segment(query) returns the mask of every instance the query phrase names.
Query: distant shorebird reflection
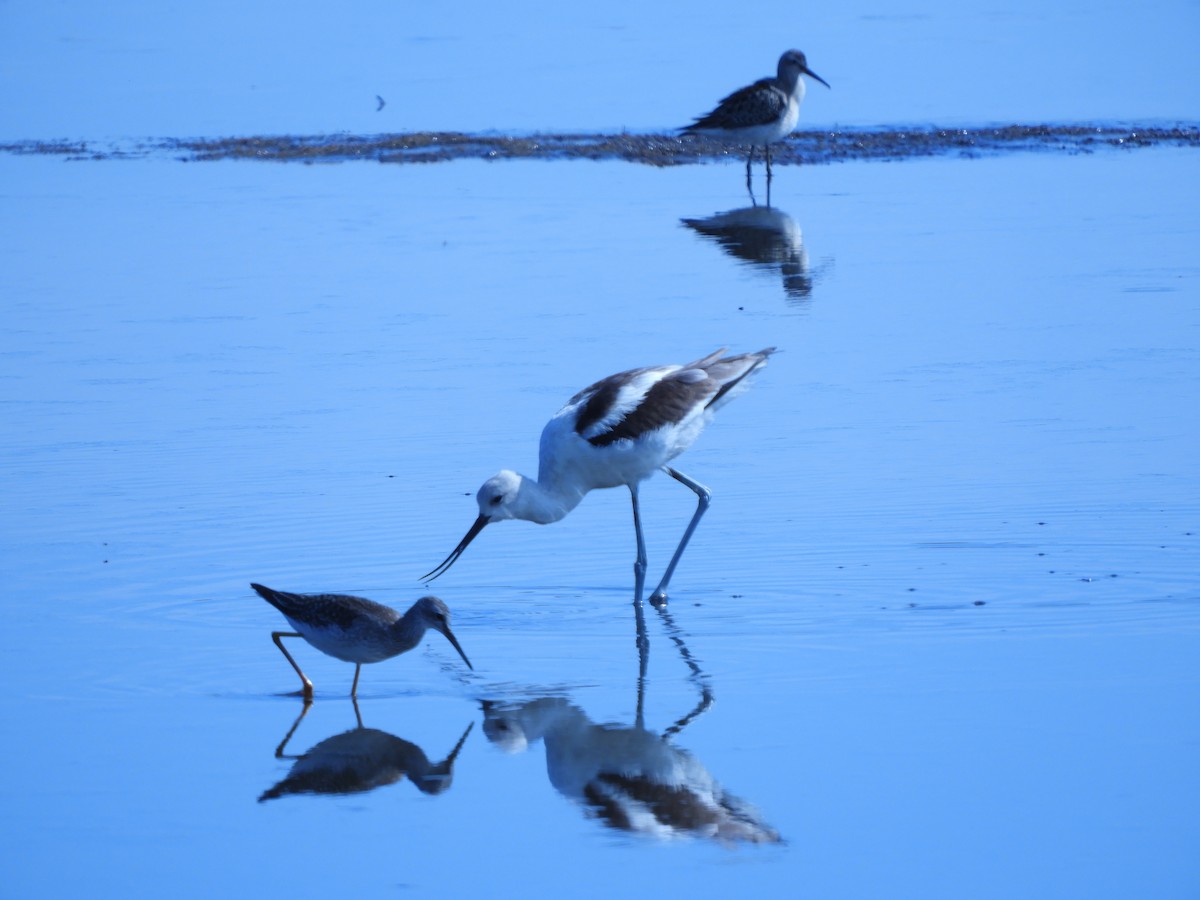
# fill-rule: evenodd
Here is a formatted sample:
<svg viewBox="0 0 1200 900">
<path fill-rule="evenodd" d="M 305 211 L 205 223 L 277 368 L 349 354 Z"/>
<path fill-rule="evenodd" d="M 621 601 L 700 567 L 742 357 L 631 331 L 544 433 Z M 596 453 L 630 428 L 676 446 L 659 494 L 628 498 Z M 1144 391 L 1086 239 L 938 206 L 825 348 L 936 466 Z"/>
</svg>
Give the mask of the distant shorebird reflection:
<svg viewBox="0 0 1200 900">
<path fill-rule="evenodd" d="M 752 266 L 781 274 L 785 293 L 789 301 L 806 302 L 811 299 L 814 278 L 800 228 L 792 217 L 777 208 L 756 205 L 700 218 L 684 218 L 680 221 L 698 234 L 716 241 L 724 251 L 735 258 Z"/>
<path fill-rule="evenodd" d="M 285 748 L 309 709 L 307 704 L 277 749 L 275 758 L 296 760 L 288 776 L 258 797 L 259 803 L 291 794 L 331 794 L 342 795 L 366 792 L 408 778 L 422 793 L 434 795 L 445 792 L 452 785 L 453 765 L 474 725 L 470 723 L 449 755 L 441 762 L 431 763 L 420 747 L 381 730 L 363 727 L 358 705 L 354 703 L 357 727 L 319 742 L 303 754 L 296 756 L 285 754 Z"/>
<path fill-rule="evenodd" d="M 562 696 L 543 697 L 520 703 L 484 701 L 484 732 L 489 740 L 509 753 L 522 752 L 540 738 L 545 745 L 548 778 L 555 789 L 583 807 L 588 815 L 615 829 L 658 838 L 709 838 L 722 843 L 781 843 L 780 833 L 763 820 L 757 809 L 726 791 L 692 754 L 672 744 L 672 737 L 711 706 L 713 699 L 707 681 L 664 608 L 660 610 L 672 639 L 692 672 L 692 681 L 701 687 L 701 699 L 694 709 L 660 734 L 647 729 L 643 719 L 645 651 L 642 655 L 636 721 L 633 725 L 595 724 L 584 711 Z"/>
</svg>

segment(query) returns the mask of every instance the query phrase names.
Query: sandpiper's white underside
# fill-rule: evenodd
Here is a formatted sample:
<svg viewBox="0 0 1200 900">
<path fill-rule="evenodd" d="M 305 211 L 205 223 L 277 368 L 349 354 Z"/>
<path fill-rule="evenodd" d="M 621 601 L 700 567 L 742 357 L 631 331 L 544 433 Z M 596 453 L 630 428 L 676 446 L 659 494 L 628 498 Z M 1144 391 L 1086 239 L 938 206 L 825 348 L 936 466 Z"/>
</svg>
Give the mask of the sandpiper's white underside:
<svg viewBox="0 0 1200 900">
<path fill-rule="evenodd" d="M 789 95 L 782 116 L 768 123 L 736 127 L 731 125 L 717 128 L 694 128 L 695 132 L 714 137 L 732 143 L 741 145 L 764 146 L 780 141 L 795 129 L 799 121 L 800 104 L 804 95 L 804 82 L 800 79 L 795 94 Z"/>
</svg>

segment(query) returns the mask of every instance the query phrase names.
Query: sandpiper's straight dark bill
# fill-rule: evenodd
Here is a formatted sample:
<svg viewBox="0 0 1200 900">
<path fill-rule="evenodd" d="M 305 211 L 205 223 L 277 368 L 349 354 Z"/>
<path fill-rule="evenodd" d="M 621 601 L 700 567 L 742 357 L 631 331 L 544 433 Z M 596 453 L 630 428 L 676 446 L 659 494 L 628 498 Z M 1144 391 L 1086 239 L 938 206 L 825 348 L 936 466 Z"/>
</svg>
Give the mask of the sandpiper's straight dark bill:
<svg viewBox="0 0 1200 900">
<path fill-rule="evenodd" d="M 312 700 L 313 685 L 281 642 L 283 637 L 301 637 L 318 650 L 340 660 L 357 664 L 350 696 L 355 696 L 362 663 L 380 662 L 406 652 L 418 645 L 428 629 L 436 630 L 445 636 L 470 669 L 474 669 L 450 627 L 450 611 L 443 601 L 433 596 L 422 597 L 402 615 L 392 608 L 361 597 L 341 594 L 301 594 L 277 590 L 252 582 L 251 588 L 282 613 L 296 631 L 292 632 L 272 632 L 272 639 L 300 677 L 305 698 Z"/>
<path fill-rule="evenodd" d="M 448 570 L 487 524 L 508 519 L 521 519 L 545 525 L 563 518 L 593 489 L 627 485 L 632 495 L 638 552 L 635 564 L 636 594 L 640 600 L 646 565 L 645 549 L 638 507 L 638 484 L 656 471 L 664 471 L 697 493 L 698 506 L 651 600 L 666 601 L 665 589 L 682 554 L 709 502 L 709 490 L 666 464 L 693 443 L 718 408 L 741 391 L 749 375 L 762 366 L 775 348 L 726 357 L 723 349 L 688 364 L 647 367 L 625 371 L 598 381 L 571 398 L 547 424 L 541 436 L 538 479 L 531 479 L 506 469 L 486 481 L 476 495 L 480 515 L 453 551 L 421 580 L 433 580 Z"/>
<path fill-rule="evenodd" d="M 820 83 L 829 89 L 831 89 L 831 85 L 820 76 L 809 68 L 808 67 L 806 61 L 802 71 L 802 72 Z"/>
</svg>

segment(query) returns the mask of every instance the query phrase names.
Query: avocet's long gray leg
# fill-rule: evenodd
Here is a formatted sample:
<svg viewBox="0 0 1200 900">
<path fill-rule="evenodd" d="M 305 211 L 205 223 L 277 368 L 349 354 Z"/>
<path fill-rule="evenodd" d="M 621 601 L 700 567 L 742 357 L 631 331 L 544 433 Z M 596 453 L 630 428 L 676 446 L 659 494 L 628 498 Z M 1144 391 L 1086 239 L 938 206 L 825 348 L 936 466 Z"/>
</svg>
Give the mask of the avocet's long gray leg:
<svg viewBox="0 0 1200 900">
<path fill-rule="evenodd" d="M 351 696 L 352 699 L 356 699 L 356 693 L 359 676 L 361 669 L 361 663 L 356 664 L 356 670 L 352 685 Z"/>
<path fill-rule="evenodd" d="M 299 638 L 304 636 L 296 632 L 272 632 L 272 639 L 276 645 L 287 659 L 301 679 L 303 684 L 303 696 L 306 702 L 311 702 L 313 698 L 313 685 L 283 645 L 281 641 L 282 637 L 295 637 Z"/>
<path fill-rule="evenodd" d="M 752 180 L 751 167 L 754 155 L 754 145 L 752 144 L 749 151 L 746 170 L 746 183 L 747 189 L 753 196 L 752 185 Z"/>
<path fill-rule="evenodd" d="M 695 492 L 698 498 L 697 508 L 658 586 L 650 597 L 650 602 L 654 604 L 666 603 L 667 598 L 666 589 L 677 565 L 702 516 L 709 506 L 711 499 L 711 490 L 668 466 L 664 466 L 662 470 Z"/>
<path fill-rule="evenodd" d="M 635 582 L 635 605 L 639 605 L 642 601 L 647 567 L 647 557 L 645 543 L 640 521 L 640 515 L 638 497 L 638 483 L 629 484 L 631 493 L 637 548 L 637 556 L 634 564 Z"/>
</svg>

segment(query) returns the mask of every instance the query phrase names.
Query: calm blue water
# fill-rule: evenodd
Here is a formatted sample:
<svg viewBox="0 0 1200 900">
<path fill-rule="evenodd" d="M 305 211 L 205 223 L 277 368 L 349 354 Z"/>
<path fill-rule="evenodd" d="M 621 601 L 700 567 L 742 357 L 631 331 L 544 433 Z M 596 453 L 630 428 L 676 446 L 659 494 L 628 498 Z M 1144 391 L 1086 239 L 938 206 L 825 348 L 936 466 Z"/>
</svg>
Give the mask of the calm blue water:
<svg viewBox="0 0 1200 900">
<path fill-rule="evenodd" d="M 214 895 L 550 894 L 800 892 L 816 896 L 1194 896 L 1196 891 L 1200 507 L 1198 184 L 1194 151 L 1141 151 L 779 169 L 771 262 L 749 263 L 712 236 L 751 219 L 739 165 L 659 169 L 616 163 L 456 163 L 437 166 L 186 164 L 164 159 L 95 163 L 0 155 L 1 492 L 5 499 L 0 785 L 7 828 L 6 895 Z M 502 128 L 659 127 L 685 120 L 738 83 L 771 71 L 781 40 L 740 9 L 686 17 L 622 8 L 503 17 L 488 7 L 441 21 L 369 6 L 355 13 L 277 6 L 163 11 L 124 4 L 101 14 L 73 4 L 1 11 L 3 138 Z M 404 607 L 474 518 L 477 485 L 502 466 L 533 473 L 543 422 L 578 388 L 623 367 L 689 359 L 723 346 L 784 350 L 678 464 L 716 496 L 675 581 L 669 620 L 648 609 L 649 665 L 639 703 L 627 494 L 601 491 L 551 528 L 518 523 L 490 528 L 439 582 L 475 674 L 440 640 L 363 672 L 357 714 L 348 697 L 352 667 L 298 647 L 318 698 L 302 722 L 294 675 L 268 637 L 283 621 L 247 588 L 251 579 L 289 590 L 346 590 Z M 829 123 L 1195 118 L 1194 6 L 1166 4 L 1136 21 L 1122 9 L 908 8 L 806 11 L 793 39 L 835 91 L 810 92 L 805 119 Z M 616 829 L 581 800 L 570 774 L 607 748 L 649 753 L 755 808 L 749 817 L 783 844 L 664 838 Z M 658 477 L 642 489 L 654 579 L 692 511 L 691 493 Z M 297 768 L 337 773 L 338 792 L 260 798 Z"/>
<path fill-rule="evenodd" d="M 278 0 L 249 4 L 225 0 L 188 7 L 128 0 L 107 5 L 7 3 L 0 12 L 0 108 L 5 111 L 2 136 L 23 139 L 448 130 L 662 129 L 687 123 L 735 87 L 772 73 L 782 49 L 796 45 L 833 90 L 812 87 L 801 120 L 820 125 L 1194 119 L 1200 114 L 1200 65 L 1193 50 L 1200 11 L 1190 0 L 1162 0 L 1136 7 L 1117 2 L 1052 4 L 1023 0 L 967 5 L 940 0 L 804 6 L 772 0 L 755 6 L 648 4 L 619 0 L 602 4 L 458 4 L 452 13 L 437 4 L 358 3 L 348 9 Z"/>
</svg>

